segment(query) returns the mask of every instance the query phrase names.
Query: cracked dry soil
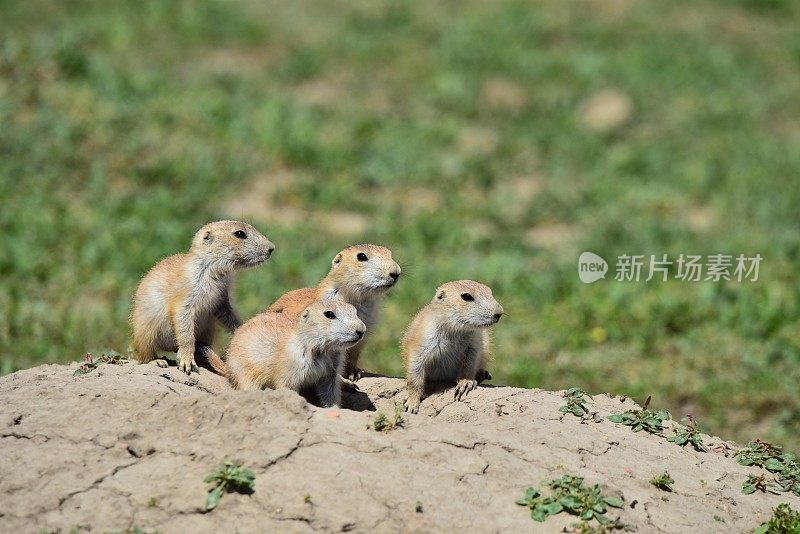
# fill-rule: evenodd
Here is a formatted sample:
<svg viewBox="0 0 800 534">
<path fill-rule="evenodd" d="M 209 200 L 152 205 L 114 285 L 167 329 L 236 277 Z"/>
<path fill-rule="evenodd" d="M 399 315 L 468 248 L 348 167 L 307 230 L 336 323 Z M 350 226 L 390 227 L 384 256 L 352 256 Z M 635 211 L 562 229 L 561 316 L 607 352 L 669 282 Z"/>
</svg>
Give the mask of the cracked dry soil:
<svg viewBox="0 0 800 534">
<path fill-rule="evenodd" d="M 451 390 L 424 399 L 419 415 L 406 415 L 405 428 L 376 433 L 371 426 L 377 409 L 392 417 L 395 402 L 403 402 L 404 380 L 370 376 L 359 381 L 360 392 L 345 395 L 343 409 L 320 409 L 290 391 L 236 392 L 222 378 L 205 370 L 188 377 L 176 370 L 130 364 L 101 366 L 85 376 L 73 377 L 75 364 L 43 366 L 0 377 L 0 532 L 112 532 L 134 527 L 162 532 L 559 532 L 577 520 L 563 513 L 539 524 L 531 520 L 528 509 L 514 504 L 527 487 L 568 473 L 586 477 L 586 483 L 600 483 L 606 494 L 624 498 L 625 508 L 607 513 L 637 527 L 639 532 L 747 532 L 768 518 L 778 502 L 798 500 L 791 495 L 741 494 L 742 481 L 761 470 L 738 465 L 731 455 L 698 452 L 605 420 L 607 415 L 635 407 L 635 402 L 598 394 L 587 403 L 605 419 L 601 422 L 582 422 L 571 414 L 560 419 L 561 392 L 484 386 L 470 393 L 464 402 L 453 402 Z M 249 495 L 228 492 L 213 512 L 203 510 L 208 486 L 202 480 L 225 459 L 237 459 L 256 473 L 255 491 Z M 648 480 L 666 469 L 675 480 L 673 493 L 654 488 Z M 709 447 L 722 444 L 720 439 L 703 435 Z"/>
</svg>

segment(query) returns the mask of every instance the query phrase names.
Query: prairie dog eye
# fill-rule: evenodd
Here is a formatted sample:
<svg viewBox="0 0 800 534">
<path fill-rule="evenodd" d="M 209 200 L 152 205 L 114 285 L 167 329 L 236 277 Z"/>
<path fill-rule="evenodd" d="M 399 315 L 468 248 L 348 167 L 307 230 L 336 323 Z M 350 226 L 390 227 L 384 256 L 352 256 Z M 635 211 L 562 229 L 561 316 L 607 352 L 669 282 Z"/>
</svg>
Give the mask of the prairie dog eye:
<svg viewBox="0 0 800 534">
<path fill-rule="evenodd" d="M 233 232 L 233 234 L 234 236 L 240 239 L 245 239 L 247 238 L 247 234 L 243 231 L 241 230 L 237 230 Z"/>
<path fill-rule="evenodd" d="M 336 316 L 334 312 L 329 310 L 326 310 L 323 315 L 327 318 L 332 320 L 336 318 Z"/>
<path fill-rule="evenodd" d="M 459 296 L 461 296 L 462 300 L 469 302 L 475 301 L 474 300 L 474 298 L 472 294 L 468 293 L 463 293 Z"/>
<path fill-rule="evenodd" d="M 356 257 L 358 261 L 363 262 L 369 261 L 367 255 L 362 252 L 359 252 Z"/>
</svg>

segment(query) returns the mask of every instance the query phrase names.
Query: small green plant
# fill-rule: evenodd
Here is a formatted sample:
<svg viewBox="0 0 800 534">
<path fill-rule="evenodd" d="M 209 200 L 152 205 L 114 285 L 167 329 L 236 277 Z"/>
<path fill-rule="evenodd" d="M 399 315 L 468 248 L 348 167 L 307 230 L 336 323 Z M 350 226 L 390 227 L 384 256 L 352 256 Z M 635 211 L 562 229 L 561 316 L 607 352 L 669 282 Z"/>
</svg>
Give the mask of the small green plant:
<svg viewBox="0 0 800 534">
<path fill-rule="evenodd" d="M 226 460 L 222 466 L 215 472 L 205 478 L 204 482 L 212 484 L 208 491 L 208 495 L 206 503 L 206 510 L 213 510 L 218 504 L 222 496 L 225 492 L 236 491 L 243 493 L 253 492 L 255 476 L 251 470 L 244 468 L 239 464 Z"/>
<path fill-rule="evenodd" d="M 781 472 L 776 475 L 776 481 L 779 487 L 781 487 L 782 491 L 791 492 L 800 497 L 800 466 L 797 462 L 793 461 L 787 464 Z"/>
<path fill-rule="evenodd" d="M 102 353 L 102 355 L 96 358 L 90 353 L 86 353 L 79 368 L 73 373 L 73 376 L 78 376 L 87 374 L 98 367 L 102 364 L 113 364 L 117 365 L 129 362 L 128 361 L 128 357 L 121 355 L 115 351 L 107 351 Z"/>
<path fill-rule="evenodd" d="M 676 434 L 666 439 L 668 441 L 673 442 L 680 446 L 684 446 L 688 443 L 692 445 L 695 450 L 699 452 L 708 452 L 702 441 L 702 437 L 696 421 L 692 415 L 687 414 L 687 415 L 681 422 L 683 426 L 679 429 L 673 429 Z"/>
<path fill-rule="evenodd" d="M 402 409 L 401 405 L 396 403 L 394 416 L 392 420 L 389 420 L 387 416 L 382 412 L 377 412 L 373 421 L 373 425 L 374 431 L 385 432 L 404 427 L 405 421 L 402 414 Z"/>
<path fill-rule="evenodd" d="M 373 426 L 374 430 L 379 431 L 385 431 L 388 429 L 389 423 L 384 413 L 379 411 L 375 416 L 373 422 Z"/>
<path fill-rule="evenodd" d="M 657 488 L 669 492 L 674 491 L 671 485 L 675 482 L 671 477 L 668 472 L 665 471 L 664 473 L 655 476 L 651 478 L 650 483 Z"/>
<path fill-rule="evenodd" d="M 670 413 L 665 410 L 660 410 L 656 412 L 648 409 L 651 398 L 649 395 L 641 410 L 628 410 L 623 413 L 607 416 L 610 421 L 632 427 L 633 432 L 637 432 L 644 430 L 649 433 L 659 435 L 663 435 L 663 421 L 672 419 Z"/>
<path fill-rule="evenodd" d="M 418 513 L 422 513 L 423 511 L 423 506 L 421 502 L 420 501 L 416 501 L 415 506 L 415 512 Z"/>
<path fill-rule="evenodd" d="M 530 508 L 532 518 L 536 521 L 542 522 L 551 516 L 563 512 L 579 516 L 583 522 L 587 522 L 594 519 L 603 526 L 611 521 L 605 515 L 609 507 L 618 508 L 623 507 L 623 500 L 602 495 L 599 485 L 583 486 L 584 477 L 565 475 L 560 478 L 542 483 L 550 488 L 551 495 L 545 496 L 538 490 L 530 486 L 523 497 L 515 502 L 516 504 Z"/>
<path fill-rule="evenodd" d="M 155 497 L 151 497 L 148 499 L 147 506 L 149 508 L 157 507 L 158 505 L 158 499 Z"/>
<path fill-rule="evenodd" d="M 743 486 L 743 492 L 747 494 L 752 493 L 757 489 L 774 493 L 783 492 L 791 492 L 800 497 L 800 465 L 795 454 L 783 451 L 782 447 L 759 440 L 750 442 L 736 453 L 737 462 L 742 465 L 760 467 L 773 474 L 773 481 L 755 485 L 751 484 L 751 479 L 758 481 L 767 477 L 763 476 L 758 477 L 750 476 Z"/>
<path fill-rule="evenodd" d="M 304 495 L 304 503 L 307 504 L 312 504 L 312 499 L 311 495 L 307 493 L 307 494 Z"/>
<path fill-rule="evenodd" d="M 756 440 L 750 442 L 743 448 L 738 451 L 736 457 L 739 464 L 747 466 L 755 466 L 764 468 L 772 472 L 782 472 L 788 463 L 796 462 L 796 457 L 793 453 L 787 452 L 783 452 L 782 448 L 760 440 Z"/>
<path fill-rule="evenodd" d="M 591 398 L 591 396 L 587 394 L 579 388 L 574 387 L 565 391 L 562 396 L 566 399 L 566 403 L 558 409 L 564 415 L 571 413 L 577 417 L 582 418 L 589 416 L 589 410 L 585 403 L 586 403 L 586 397 Z"/>
<path fill-rule="evenodd" d="M 777 485 L 771 482 L 768 482 L 765 475 L 750 475 L 743 485 L 742 488 L 742 493 L 746 495 L 754 493 L 757 491 L 764 492 L 770 491 L 770 493 L 779 494 L 781 491 Z"/>
<path fill-rule="evenodd" d="M 800 534 L 800 513 L 794 510 L 786 503 L 780 503 L 773 511 L 773 516 L 766 522 L 755 529 L 754 534 Z"/>
<path fill-rule="evenodd" d="M 636 531 L 635 526 L 624 523 L 618 518 L 615 519 L 603 524 L 594 524 L 587 521 L 582 521 L 571 525 L 573 534 L 607 534 L 616 531 L 632 532 Z"/>
</svg>

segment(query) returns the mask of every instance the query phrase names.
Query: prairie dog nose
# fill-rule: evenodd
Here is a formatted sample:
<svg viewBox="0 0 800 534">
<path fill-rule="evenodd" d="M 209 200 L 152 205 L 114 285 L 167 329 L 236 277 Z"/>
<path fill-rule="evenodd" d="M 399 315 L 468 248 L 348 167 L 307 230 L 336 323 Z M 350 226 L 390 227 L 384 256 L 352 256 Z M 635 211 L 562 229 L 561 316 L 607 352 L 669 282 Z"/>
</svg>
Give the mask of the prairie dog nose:
<svg viewBox="0 0 800 534">
<path fill-rule="evenodd" d="M 362 330 L 356 330 L 355 333 L 356 337 L 360 340 L 363 336 L 364 335 L 364 331 Z"/>
<path fill-rule="evenodd" d="M 504 310 L 502 306 L 498 304 L 495 310 L 494 316 L 495 322 L 498 322 L 504 313 Z"/>
</svg>

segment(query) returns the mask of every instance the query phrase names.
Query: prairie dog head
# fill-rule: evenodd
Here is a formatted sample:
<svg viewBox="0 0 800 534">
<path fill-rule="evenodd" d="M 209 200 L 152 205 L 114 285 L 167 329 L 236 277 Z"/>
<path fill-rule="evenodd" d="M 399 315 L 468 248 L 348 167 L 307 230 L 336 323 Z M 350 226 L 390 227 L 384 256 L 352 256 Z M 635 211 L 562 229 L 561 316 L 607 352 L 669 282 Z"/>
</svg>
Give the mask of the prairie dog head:
<svg viewBox="0 0 800 534">
<path fill-rule="evenodd" d="M 304 310 L 300 316 L 298 329 L 308 344 L 322 349 L 339 347 L 346 348 L 357 344 L 362 338 L 366 330 L 365 324 L 358 317 L 355 307 L 340 298 L 327 298 L 313 303 Z"/>
<path fill-rule="evenodd" d="M 348 246 L 334 257 L 331 270 L 328 276 L 347 294 L 359 294 L 365 292 L 382 293 L 394 286 L 399 278 L 401 270 L 398 264 L 393 260 L 391 251 L 387 248 L 380 246 L 367 244 Z"/>
<path fill-rule="evenodd" d="M 438 287 L 431 305 L 443 318 L 448 325 L 457 329 L 466 328 L 481 328 L 491 326 L 499 321 L 504 312 L 503 308 L 495 299 L 490 288 L 483 284 L 469 280 L 461 280 L 446 283 Z"/>
<path fill-rule="evenodd" d="M 196 233 L 192 241 L 191 252 L 213 261 L 219 268 L 232 270 L 253 267 L 258 265 L 269 259 L 276 246 L 251 225 L 240 221 L 225 220 L 213 222 L 205 225 Z"/>
</svg>

